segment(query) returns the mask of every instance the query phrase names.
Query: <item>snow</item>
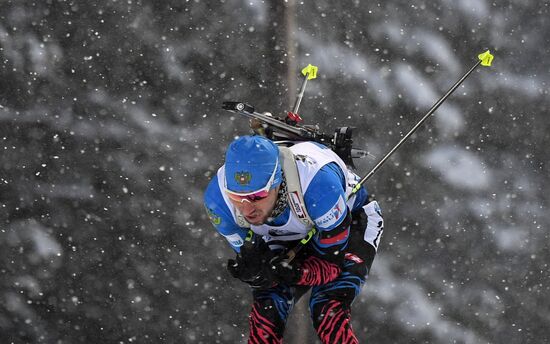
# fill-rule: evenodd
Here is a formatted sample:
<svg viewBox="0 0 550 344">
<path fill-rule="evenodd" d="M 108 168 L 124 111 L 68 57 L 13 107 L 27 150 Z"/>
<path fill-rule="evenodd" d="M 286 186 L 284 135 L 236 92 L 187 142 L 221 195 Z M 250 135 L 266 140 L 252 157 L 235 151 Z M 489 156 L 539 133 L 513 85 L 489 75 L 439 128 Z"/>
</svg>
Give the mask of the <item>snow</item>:
<svg viewBox="0 0 550 344">
<path fill-rule="evenodd" d="M 458 8 L 466 14 L 464 15 L 472 16 L 479 20 L 485 18 L 490 14 L 489 10 L 489 6 L 486 1 L 482 0 L 458 0 Z"/>
<path fill-rule="evenodd" d="M 29 234 L 34 244 L 35 250 L 44 260 L 52 256 L 59 256 L 62 254 L 62 250 L 61 245 L 45 232 L 43 227 L 38 225 L 35 223 L 30 223 L 30 232 Z"/>
<path fill-rule="evenodd" d="M 477 59 L 478 54 L 488 49 L 496 55 L 491 68 L 478 68 L 368 182 L 385 215 L 385 232 L 369 278 L 353 306 L 353 324 L 361 343 L 549 343 L 550 300 L 548 195 L 550 48 L 550 6 L 544 1 L 439 0 L 432 2 L 318 2 L 294 1 L 289 18 L 279 9 L 290 2 L 242 1 L 95 1 L 87 2 L 49 1 L 2 1 L 0 9 L 0 343 L 128 343 L 132 342 L 245 343 L 251 293 L 226 273 L 224 264 L 233 254 L 223 238 L 215 233 L 203 209 L 202 194 L 208 182 L 223 161 L 225 147 L 234 137 L 249 133 L 247 120 L 221 110 L 221 101 L 240 100 L 278 116 L 288 111 L 295 95 L 291 84 L 299 85 L 301 67 L 309 63 L 319 66 L 318 78 L 309 82 L 299 113 L 306 121 L 329 133 L 339 126 L 354 126 L 354 145 L 377 155 L 357 162 L 358 174 L 366 174 Z M 304 297 L 289 321 L 285 342 L 315 343 Z M 287 20 L 294 18 L 293 31 L 286 35 Z"/>
<path fill-rule="evenodd" d="M 384 104 L 388 104 L 394 96 L 392 91 L 384 77 L 384 73 L 370 65 L 368 61 L 344 46 L 333 43 L 328 44 L 323 42 L 321 44 L 317 41 L 305 34 L 300 34 L 298 39 L 305 50 L 309 52 L 308 59 L 316 62 L 324 72 L 327 77 L 336 78 L 341 77 L 343 74 L 348 76 L 358 84 L 366 84 L 365 87 L 375 90 L 378 95 L 377 100 Z"/>
<path fill-rule="evenodd" d="M 500 249 L 506 251 L 515 252 L 527 249 L 528 238 L 529 234 L 528 232 L 520 228 L 496 228 L 493 232 L 497 244 Z"/>
<path fill-rule="evenodd" d="M 492 175 L 490 169 L 486 169 L 486 164 L 477 156 L 466 150 L 448 146 L 442 146 L 434 149 L 423 157 L 423 162 L 426 167 L 432 168 L 441 175 L 446 182 L 457 187 L 476 191 L 481 191 L 489 187 Z"/>
</svg>

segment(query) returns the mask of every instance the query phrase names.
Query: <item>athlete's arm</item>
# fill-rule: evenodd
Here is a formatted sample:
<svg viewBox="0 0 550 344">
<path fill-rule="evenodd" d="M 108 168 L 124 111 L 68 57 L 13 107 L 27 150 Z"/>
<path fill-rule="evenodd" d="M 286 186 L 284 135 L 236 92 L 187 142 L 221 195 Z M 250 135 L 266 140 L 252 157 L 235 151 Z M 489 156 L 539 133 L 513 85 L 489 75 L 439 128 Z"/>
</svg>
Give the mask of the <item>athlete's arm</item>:
<svg viewBox="0 0 550 344">
<path fill-rule="evenodd" d="M 343 173 L 340 168 L 336 163 L 331 163 L 322 167 L 312 180 L 305 193 L 304 198 L 308 212 L 315 223 L 318 233 L 312 240 L 310 245 L 310 249 L 313 253 L 317 257 L 339 265 L 343 259 L 343 251 L 347 245 L 350 232 L 351 218 L 351 214 L 346 204 L 345 185 L 345 179 Z"/>
<path fill-rule="evenodd" d="M 350 232 L 351 214 L 346 205 L 345 191 L 345 179 L 343 173 L 336 163 L 331 163 L 324 166 L 319 170 L 310 183 L 304 195 L 304 200 L 308 213 L 313 220 L 318 231 L 308 244 L 304 252 L 307 256 L 298 266 L 290 281 L 295 284 L 313 286 L 325 284 L 335 279 L 342 272 L 340 267 L 344 257 L 343 251 L 347 245 Z"/>
</svg>

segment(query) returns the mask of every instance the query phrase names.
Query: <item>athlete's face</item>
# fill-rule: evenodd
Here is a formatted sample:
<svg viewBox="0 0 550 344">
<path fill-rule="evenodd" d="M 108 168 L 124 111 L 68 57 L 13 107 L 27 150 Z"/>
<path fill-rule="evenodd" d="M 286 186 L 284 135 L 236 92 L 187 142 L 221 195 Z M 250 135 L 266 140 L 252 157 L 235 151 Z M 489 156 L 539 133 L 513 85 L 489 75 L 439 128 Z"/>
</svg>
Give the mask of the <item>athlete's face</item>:
<svg viewBox="0 0 550 344">
<path fill-rule="evenodd" d="M 239 201 L 229 198 L 230 202 L 235 206 L 250 224 L 256 225 L 260 225 L 265 223 L 272 212 L 276 202 L 279 188 L 279 185 L 277 188 L 271 189 L 266 197 L 262 199 L 258 200 L 253 200 L 243 199 Z"/>
</svg>

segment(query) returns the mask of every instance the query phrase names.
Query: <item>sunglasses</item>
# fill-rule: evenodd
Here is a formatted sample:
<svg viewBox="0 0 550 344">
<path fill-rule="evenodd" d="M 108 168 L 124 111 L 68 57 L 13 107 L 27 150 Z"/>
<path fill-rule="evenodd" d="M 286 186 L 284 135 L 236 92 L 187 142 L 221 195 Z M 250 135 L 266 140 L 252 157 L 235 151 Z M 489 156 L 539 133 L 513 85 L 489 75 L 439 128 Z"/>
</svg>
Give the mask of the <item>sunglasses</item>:
<svg viewBox="0 0 550 344">
<path fill-rule="evenodd" d="M 248 193 L 240 193 L 231 191 L 227 189 L 227 182 L 225 181 L 224 189 L 227 195 L 231 200 L 241 203 L 245 201 L 251 202 L 255 202 L 264 199 L 268 196 L 274 181 L 278 165 L 278 158 L 274 169 L 265 187 L 259 190 Z"/>
</svg>

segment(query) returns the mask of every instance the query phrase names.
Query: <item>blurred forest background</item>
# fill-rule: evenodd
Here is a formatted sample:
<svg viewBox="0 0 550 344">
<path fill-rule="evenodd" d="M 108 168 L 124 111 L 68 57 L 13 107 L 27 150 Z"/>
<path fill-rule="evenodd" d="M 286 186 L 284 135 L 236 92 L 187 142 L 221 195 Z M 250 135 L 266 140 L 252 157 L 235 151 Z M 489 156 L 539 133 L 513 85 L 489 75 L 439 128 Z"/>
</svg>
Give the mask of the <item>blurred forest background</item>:
<svg viewBox="0 0 550 344">
<path fill-rule="evenodd" d="M 353 305 L 353 325 L 363 343 L 550 343 L 549 200 L 548 162 L 550 157 L 549 85 L 550 81 L 550 3 L 532 0 L 342 1 L 305 1 L 103 0 L 87 1 L 43 0 L 0 0 L 0 343 L 245 343 L 250 296 L 246 286 L 228 275 L 223 265 L 234 254 L 209 223 L 202 205 L 202 191 L 223 160 L 225 147 L 235 136 L 250 133 L 246 120 L 221 110 L 222 101 L 241 100 L 278 115 L 290 109 L 300 82 L 300 69 L 309 63 L 319 66 L 319 78 L 310 82 L 300 112 L 305 121 L 329 132 L 342 125 L 356 126 L 355 145 L 377 156 L 357 162 L 358 174 L 366 173 L 487 48 L 496 56 L 491 68 L 478 68 L 425 126 L 421 128 L 367 184 L 383 208 L 387 226 L 369 281 Z M 317 343 L 302 306 L 290 320 L 287 343 Z"/>
</svg>

